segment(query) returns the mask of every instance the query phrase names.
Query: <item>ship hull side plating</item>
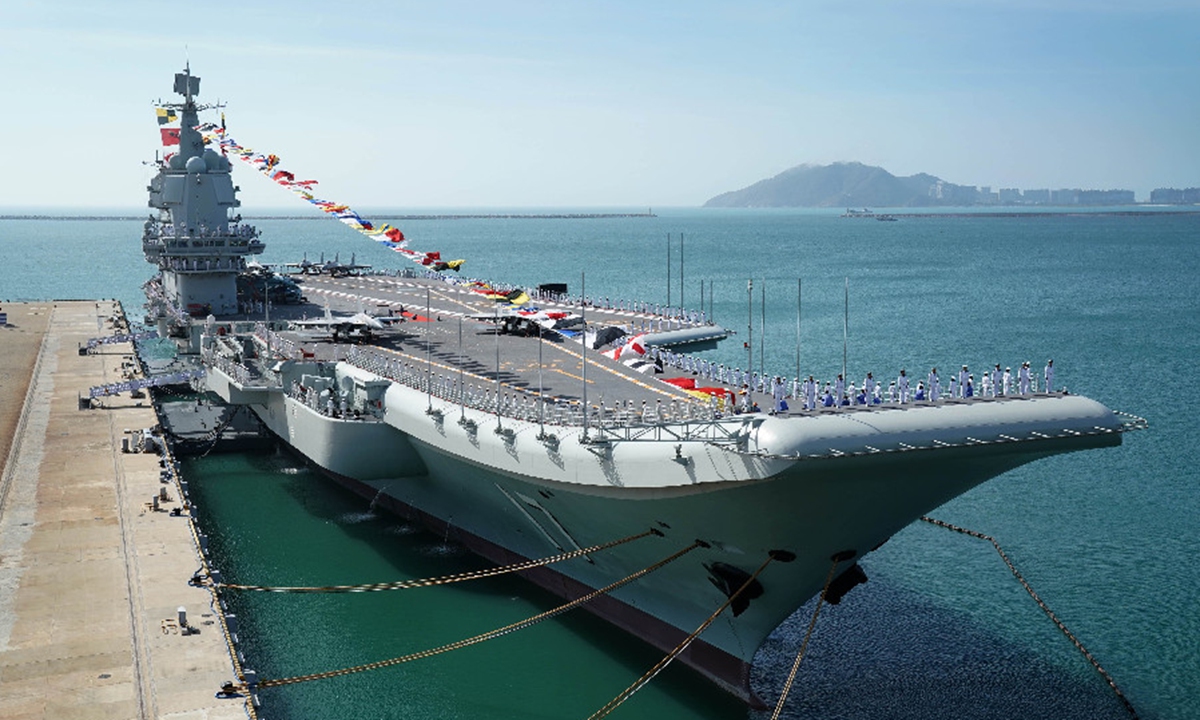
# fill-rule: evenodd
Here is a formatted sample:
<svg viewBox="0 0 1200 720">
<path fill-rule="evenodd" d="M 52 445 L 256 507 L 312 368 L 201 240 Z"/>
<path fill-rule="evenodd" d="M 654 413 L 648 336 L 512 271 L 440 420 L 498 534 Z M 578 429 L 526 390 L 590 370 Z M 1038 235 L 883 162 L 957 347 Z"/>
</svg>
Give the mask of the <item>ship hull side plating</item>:
<svg viewBox="0 0 1200 720">
<path fill-rule="evenodd" d="M 774 562 L 760 578 L 764 592 L 736 617 L 727 611 L 680 660 L 747 702 L 758 704 L 748 685 L 749 665 L 763 639 L 797 607 L 820 591 L 833 554 L 852 549 L 859 558 L 921 515 L 994 476 L 1043 456 L 1121 442 L 1118 433 L 1030 441 L 970 444 L 895 452 L 790 457 L 741 451 L 704 442 L 581 442 L 581 428 L 545 428 L 561 435 L 552 443 L 537 439 L 538 425 L 449 405 L 395 383 L 387 391 L 383 422 L 344 421 L 328 417 L 276 392 L 266 404 L 251 405 L 270 430 L 328 474 L 362 495 L 456 536 L 472 550 L 497 563 L 544 556 L 611 541 L 655 528 L 662 533 L 528 575 L 535 583 L 565 598 L 574 598 L 625 577 L 700 539 L 705 546 L 592 604 L 588 609 L 665 651 L 673 647 L 727 599 L 711 569 L 719 562 L 752 573 L 774 549 L 796 554 L 793 562 Z M 800 417 L 758 426 L 756 436 L 780 446 L 835 442 L 830 438 L 854 438 L 830 419 L 806 429 Z M 1109 411 L 1083 398 L 1053 406 L 1054 398 L 1045 398 L 1050 423 L 1087 423 Z M 876 429 L 900 422 L 927 428 L 938 407 L 919 414 L 873 415 Z"/>
</svg>

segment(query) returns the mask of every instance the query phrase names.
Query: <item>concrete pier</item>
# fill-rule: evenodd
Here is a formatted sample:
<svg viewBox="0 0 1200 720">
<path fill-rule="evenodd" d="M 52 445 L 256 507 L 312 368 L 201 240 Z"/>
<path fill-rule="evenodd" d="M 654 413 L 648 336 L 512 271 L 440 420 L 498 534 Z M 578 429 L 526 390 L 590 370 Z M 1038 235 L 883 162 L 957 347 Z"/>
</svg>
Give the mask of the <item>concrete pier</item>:
<svg viewBox="0 0 1200 720">
<path fill-rule="evenodd" d="M 71 301 L 4 305 L 11 327 L 0 328 L 0 429 L 12 447 L 0 447 L 6 460 L 0 482 L 0 717 L 12 720 L 30 718 L 160 718 L 201 719 L 246 718 L 246 700 L 216 698 L 221 683 L 237 678 L 230 649 L 207 590 L 186 584 L 201 562 L 187 514 L 171 515 L 181 504 L 176 485 L 160 481 L 160 455 L 121 452 L 126 432 L 155 426 L 157 420 L 148 398 L 108 397 L 100 408 L 81 409 L 79 397 L 90 387 L 121 380 L 134 356 L 129 344 L 106 345 L 90 356 L 77 350 L 88 338 L 112 334 L 112 318 L 120 312 L 116 302 Z M 200 630 L 195 634 L 179 632 L 178 607 L 186 608 L 188 625 Z"/>
</svg>

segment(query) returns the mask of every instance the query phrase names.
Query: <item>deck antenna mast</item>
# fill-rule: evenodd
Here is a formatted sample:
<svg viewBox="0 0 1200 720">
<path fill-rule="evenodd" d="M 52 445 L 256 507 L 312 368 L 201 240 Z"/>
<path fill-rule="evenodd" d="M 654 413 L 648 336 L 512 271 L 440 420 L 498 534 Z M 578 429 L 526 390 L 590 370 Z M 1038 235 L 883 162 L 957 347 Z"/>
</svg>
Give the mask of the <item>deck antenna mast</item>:
<svg viewBox="0 0 1200 720">
<path fill-rule="evenodd" d="M 538 379 L 539 431 L 538 439 L 543 441 L 546 437 L 544 429 L 544 418 L 545 406 L 543 380 L 543 337 L 544 327 L 538 322 Z"/>
<path fill-rule="evenodd" d="M 425 336 L 427 355 L 427 378 L 426 378 L 428 398 L 427 413 L 432 414 L 432 372 L 431 349 L 432 345 L 431 330 L 429 322 L 431 315 L 430 288 L 426 287 L 426 321 Z"/>
<path fill-rule="evenodd" d="M 671 258 L 671 235 L 669 232 L 667 235 L 667 284 L 667 295 L 666 306 L 670 308 L 671 302 L 671 267 L 672 263 Z"/>
<path fill-rule="evenodd" d="M 588 348 L 586 314 L 586 273 L 581 271 L 581 313 L 583 329 L 581 336 L 582 340 L 581 350 L 582 368 L 582 393 L 583 427 L 582 442 L 588 442 L 589 418 L 589 411 L 587 397 L 587 361 L 586 352 Z"/>
<path fill-rule="evenodd" d="M 679 304 L 680 314 L 682 317 L 684 305 L 684 234 L 680 233 L 680 262 L 679 281 L 680 285 L 679 298 Z"/>
<path fill-rule="evenodd" d="M 269 278 L 264 272 L 264 306 L 266 333 L 267 355 L 269 359 L 271 355 L 271 332 L 270 317 L 269 313 L 270 309 Z"/>
<path fill-rule="evenodd" d="M 500 341 L 499 337 L 501 329 L 499 313 L 499 306 L 497 305 L 495 309 L 495 315 L 496 319 L 495 326 L 495 411 L 497 423 L 495 432 L 500 433 L 502 430 L 500 411 Z"/>
<path fill-rule="evenodd" d="M 795 382 L 799 383 L 801 380 L 801 373 L 800 369 L 801 365 L 800 358 L 801 334 L 802 285 L 802 280 L 798 277 L 797 292 L 797 306 L 796 329 L 796 350 L 795 354 L 796 362 L 796 367 Z"/>
<path fill-rule="evenodd" d="M 462 348 L 463 337 L 462 334 L 462 316 L 458 316 L 458 355 L 459 381 L 460 413 L 460 425 L 465 423 L 465 406 L 464 367 L 464 360 Z"/>
<path fill-rule="evenodd" d="M 760 352 L 759 371 L 760 381 L 765 373 L 764 363 L 765 365 L 765 337 L 766 333 L 765 312 L 765 277 L 760 290 L 761 323 L 760 324 Z"/>
<path fill-rule="evenodd" d="M 848 340 L 848 276 L 845 280 L 844 307 L 844 326 L 843 371 L 842 375 L 844 379 L 847 377 Z"/>
<path fill-rule="evenodd" d="M 748 352 L 748 356 L 746 374 L 752 373 L 753 362 L 753 282 L 751 277 L 748 281 L 747 291 L 748 295 L 748 334 L 745 346 Z"/>
</svg>

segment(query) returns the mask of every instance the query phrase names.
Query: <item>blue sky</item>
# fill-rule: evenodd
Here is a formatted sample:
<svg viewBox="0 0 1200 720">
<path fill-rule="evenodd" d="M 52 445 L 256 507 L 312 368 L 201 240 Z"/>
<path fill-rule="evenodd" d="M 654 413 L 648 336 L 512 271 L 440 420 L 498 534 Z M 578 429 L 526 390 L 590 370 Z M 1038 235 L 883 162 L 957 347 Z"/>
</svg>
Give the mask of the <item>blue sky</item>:
<svg viewBox="0 0 1200 720">
<path fill-rule="evenodd" d="M 152 101 L 170 96 L 172 77 L 188 61 L 202 80 L 202 101 L 224 101 L 230 132 L 241 144 L 282 156 L 284 167 L 319 182 L 320 196 L 361 207 L 690 206 L 802 163 L 857 160 L 903 175 L 926 171 L 954 183 L 1027 188 L 1132 188 L 1142 201 L 1155 186 L 1200 186 L 1200 3 L 1167 1 L 851 2 L 542 2 L 215 2 L 184 4 L 141 1 L 7 0 L 0 9 L 0 93 L 9 171 L 0 176 L 0 207 L 141 206 L 158 140 Z M 235 171 L 246 208 L 304 205 L 245 168 Z"/>
</svg>

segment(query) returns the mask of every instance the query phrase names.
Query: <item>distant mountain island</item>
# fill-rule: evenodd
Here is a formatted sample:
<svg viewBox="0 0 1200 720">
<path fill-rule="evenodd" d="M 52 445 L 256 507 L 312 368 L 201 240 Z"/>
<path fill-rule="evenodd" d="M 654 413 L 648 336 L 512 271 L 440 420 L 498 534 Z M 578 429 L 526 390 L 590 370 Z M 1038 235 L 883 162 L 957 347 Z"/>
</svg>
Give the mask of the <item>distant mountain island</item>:
<svg viewBox="0 0 1200 720">
<path fill-rule="evenodd" d="M 882 168 L 855 162 L 838 162 L 828 165 L 803 164 L 787 170 L 772 178 L 762 180 L 742 189 L 724 193 L 708 200 L 703 207 L 837 207 L 850 208 L 873 207 L 913 207 L 1036 204 L 1071 205 L 1119 205 L 1135 203 L 1133 190 L 1021 190 L 1010 187 L 993 192 L 992 188 L 953 184 L 925 172 L 901 178 Z"/>
</svg>

